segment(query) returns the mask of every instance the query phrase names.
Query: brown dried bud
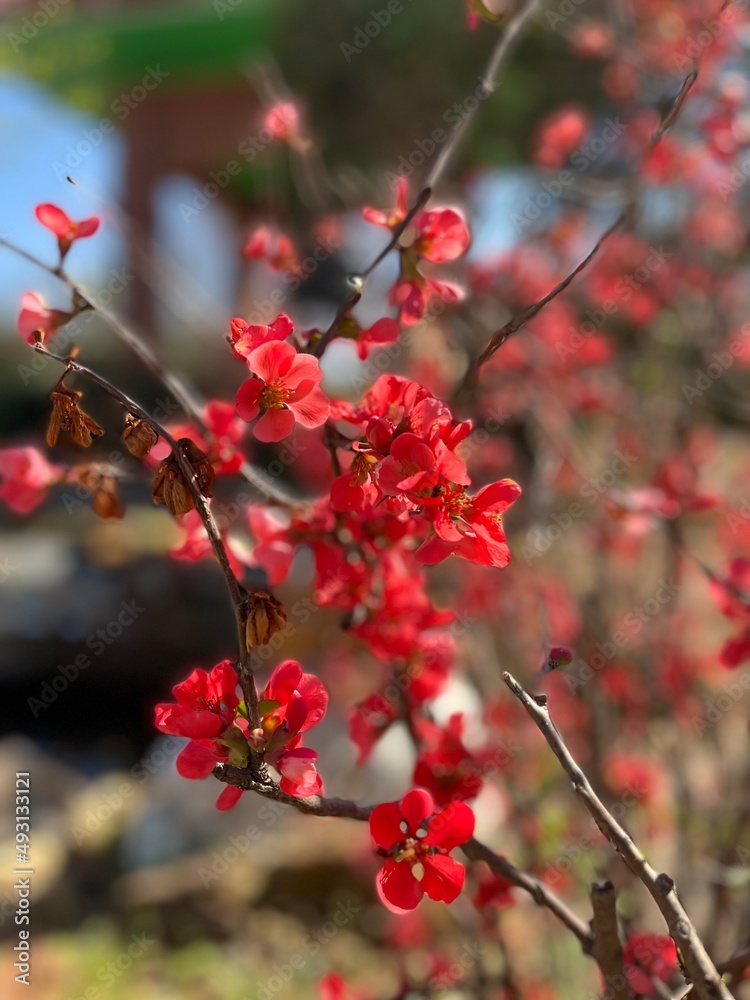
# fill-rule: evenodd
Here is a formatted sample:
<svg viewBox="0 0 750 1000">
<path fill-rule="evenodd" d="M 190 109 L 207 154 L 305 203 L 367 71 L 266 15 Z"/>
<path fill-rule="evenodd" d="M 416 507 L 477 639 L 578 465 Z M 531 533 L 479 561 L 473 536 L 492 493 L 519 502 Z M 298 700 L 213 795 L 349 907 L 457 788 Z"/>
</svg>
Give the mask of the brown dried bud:
<svg viewBox="0 0 750 1000">
<path fill-rule="evenodd" d="M 51 395 L 53 403 L 53 408 L 46 436 L 47 445 L 54 447 L 57 442 L 60 430 L 69 433 L 74 442 L 84 447 L 89 447 L 92 443 L 92 437 L 104 435 L 104 430 L 80 408 L 79 403 L 82 393 L 74 391 L 63 385 L 58 385 Z"/>
<path fill-rule="evenodd" d="M 180 467 L 177 457 L 173 451 L 159 466 L 153 482 L 153 499 L 156 504 L 164 503 L 175 516 L 182 516 L 195 507 L 193 495 Z M 193 468 L 198 486 L 205 497 L 211 498 L 215 474 L 213 467 L 203 452 L 189 438 L 182 438 L 177 443 Z"/>
<path fill-rule="evenodd" d="M 92 465 L 78 469 L 78 478 L 80 483 L 91 491 L 93 508 L 96 514 L 103 519 L 119 519 L 124 517 L 124 510 L 117 495 L 117 482 L 115 477 L 104 472 L 100 466 Z"/>
<path fill-rule="evenodd" d="M 122 436 L 127 449 L 134 457 L 145 458 L 151 449 L 158 441 L 158 435 L 149 423 L 132 415 L 128 415 L 126 425 Z"/>
<path fill-rule="evenodd" d="M 248 616 L 246 622 L 246 646 L 248 651 L 252 651 L 255 647 L 267 644 L 274 635 L 287 625 L 287 616 L 283 604 L 268 592 L 258 592 L 250 595 L 248 600 L 249 604 Z"/>
</svg>

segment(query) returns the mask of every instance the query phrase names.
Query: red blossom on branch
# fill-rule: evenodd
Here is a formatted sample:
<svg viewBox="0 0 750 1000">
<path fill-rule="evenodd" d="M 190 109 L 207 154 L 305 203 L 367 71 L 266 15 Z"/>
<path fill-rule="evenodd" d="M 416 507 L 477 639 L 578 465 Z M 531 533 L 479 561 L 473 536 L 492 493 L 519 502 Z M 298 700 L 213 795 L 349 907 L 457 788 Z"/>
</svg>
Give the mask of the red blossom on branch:
<svg viewBox="0 0 750 1000">
<path fill-rule="evenodd" d="M 377 845 L 387 853 L 387 859 L 377 878 L 378 893 L 386 907 L 396 913 L 414 909 L 425 893 L 433 900 L 451 902 L 459 895 L 464 883 L 465 869 L 449 856 L 449 852 L 471 838 L 474 830 L 474 814 L 464 802 L 455 802 L 436 814 L 434 801 L 428 791 L 413 789 L 399 802 L 384 803 L 375 807 L 370 818 L 370 832 Z"/>
</svg>

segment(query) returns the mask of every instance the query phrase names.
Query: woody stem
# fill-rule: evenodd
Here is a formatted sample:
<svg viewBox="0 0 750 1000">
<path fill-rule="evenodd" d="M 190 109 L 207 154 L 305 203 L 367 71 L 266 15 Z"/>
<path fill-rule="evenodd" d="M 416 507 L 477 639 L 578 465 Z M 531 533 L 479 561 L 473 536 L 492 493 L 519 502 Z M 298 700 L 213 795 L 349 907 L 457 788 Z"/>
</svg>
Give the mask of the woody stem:
<svg viewBox="0 0 750 1000">
<path fill-rule="evenodd" d="M 177 441 L 165 427 L 137 403 L 102 376 L 71 358 L 57 355 L 45 349 L 41 343 L 34 346 L 37 352 L 66 366 L 67 371 L 80 374 L 101 388 L 121 405 L 123 409 L 141 419 L 169 444 L 193 498 L 194 504 L 208 536 L 213 550 L 225 577 L 235 616 L 239 651 L 238 668 L 240 683 L 247 708 L 249 721 L 253 727 L 258 727 L 260 719 L 257 696 L 250 656 L 247 647 L 245 633 L 247 609 L 247 593 L 237 579 L 231 567 L 225 546 L 208 503 L 200 488 L 195 470 Z"/>
</svg>

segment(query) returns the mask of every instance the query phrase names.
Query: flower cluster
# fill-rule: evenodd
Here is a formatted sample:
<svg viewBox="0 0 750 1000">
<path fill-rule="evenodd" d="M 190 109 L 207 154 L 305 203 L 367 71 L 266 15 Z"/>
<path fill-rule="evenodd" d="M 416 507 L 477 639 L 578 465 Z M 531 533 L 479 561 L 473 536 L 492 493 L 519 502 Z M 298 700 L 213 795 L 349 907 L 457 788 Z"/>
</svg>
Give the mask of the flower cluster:
<svg viewBox="0 0 750 1000">
<path fill-rule="evenodd" d="M 301 797 L 317 794 L 322 790 L 322 782 L 315 768 L 317 752 L 302 746 L 302 734 L 323 719 L 329 698 L 322 683 L 315 675 L 304 673 L 298 663 L 290 660 L 278 665 L 259 699 L 260 721 L 257 727 L 250 729 L 247 707 L 237 694 L 238 678 L 230 661 L 222 661 L 209 672 L 198 668 L 184 681 L 172 688 L 176 703 L 159 703 L 155 710 L 156 727 L 164 733 L 188 738 L 189 742 L 177 757 L 177 770 L 184 778 L 197 779 L 206 778 L 218 763 L 227 763 L 243 768 L 248 766 L 253 753 L 280 772 L 282 791 Z M 216 805 L 221 811 L 233 808 L 243 791 L 229 784 L 220 794 Z"/>
<path fill-rule="evenodd" d="M 432 302 L 436 300 L 442 304 L 451 304 L 460 300 L 463 294 L 460 288 L 453 284 L 430 277 L 418 266 L 420 261 L 436 264 L 452 261 L 462 256 L 468 248 L 471 238 L 463 216 L 456 210 L 449 207 L 422 211 L 413 218 L 399 242 L 400 264 L 400 276 L 391 291 L 390 300 L 399 307 L 399 322 L 405 326 L 412 326 L 423 319 Z M 363 209 L 363 215 L 367 222 L 395 231 L 407 216 L 407 183 L 405 178 L 398 177 L 395 207 L 387 212 L 369 207 Z"/>
</svg>

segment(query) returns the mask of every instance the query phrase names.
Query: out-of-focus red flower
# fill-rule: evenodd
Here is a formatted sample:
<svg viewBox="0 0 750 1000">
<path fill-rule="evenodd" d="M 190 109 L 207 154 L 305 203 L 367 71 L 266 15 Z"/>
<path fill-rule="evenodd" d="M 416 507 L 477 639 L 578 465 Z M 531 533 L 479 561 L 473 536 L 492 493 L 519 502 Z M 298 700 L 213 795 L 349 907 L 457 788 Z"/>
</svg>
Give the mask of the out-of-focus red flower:
<svg viewBox="0 0 750 1000">
<path fill-rule="evenodd" d="M 639 996 L 652 996 L 655 992 L 652 980 L 666 982 L 678 971 L 678 962 L 675 944 L 671 937 L 647 933 L 630 933 L 623 950 L 626 977 L 631 990 Z"/>
<path fill-rule="evenodd" d="M 385 906 L 393 912 L 398 913 L 416 908 L 425 893 L 434 901 L 453 902 L 464 885 L 465 869 L 449 856 L 449 852 L 469 840 L 474 832 L 474 814 L 464 802 L 456 802 L 436 813 L 432 796 L 424 790 L 412 789 L 401 801 L 382 804 L 375 807 L 370 817 L 370 831 L 375 843 L 389 855 L 377 878 L 378 893 Z"/>
<path fill-rule="evenodd" d="M 555 111 L 541 123 L 535 140 L 534 159 L 537 164 L 552 169 L 558 169 L 565 163 L 572 152 L 580 145 L 590 126 L 590 118 L 585 109 L 576 105 L 568 105 Z"/>
<path fill-rule="evenodd" d="M 22 296 L 20 313 L 18 319 L 18 330 L 22 337 L 30 344 L 35 343 L 35 332 L 40 331 L 42 342 L 74 317 L 75 313 L 48 308 L 42 299 L 36 292 L 27 292 Z"/>
<path fill-rule="evenodd" d="M 37 219 L 57 237 L 61 254 L 65 254 L 74 241 L 94 235 L 100 227 L 100 217 L 94 216 L 75 223 L 62 209 L 52 204 L 47 203 L 38 205 L 35 211 Z"/>
<path fill-rule="evenodd" d="M 0 450 L 0 500 L 4 501 L 10 509 L 20 514 L 26 514 L 43 502 L 51 485 L 61 481 L 63 474 L 62 468 L 49 463 L 39 450 L 32 447 L 21 447 Z"/>
<path fill-rule="evenodd" d="M 723 577 L 711 576 L 709 587 L 712 596 L 720 612 L 729 620 L 741 622 L 744 626 L 739 633 L 726 641 L 720 653 L 719 659 L 723 666 L 734 669 L 750 657 L 750 558 L 736 558 L 730 562 L 727 573 Z"/>
<path fill-rule="evenodd" d="M 361 765 L 367 760 L 378 740 L 397 718 L 394 704 L 383 695 L 376 692 L 349 709 L 348 717 L 350 738 L 358 748 L 357 764 Z"/>
<path fill-rule="evenodd" d="M 280 101 L 273 105 L 266 114 L 264 120 L 264 125 L 277 140 L 288 141 L 298 136 L 300 117 L 297 107 L 291 102 Z"/>
<path fill-rule="evenodd" d="M 288 343 L 272 341 L 255 348 L 247 357 L 248 366 L 255 375 L 243 384 L 238 391 L 236 405 L 238 415 L 247 422 L 254 420 L 262 410 L 264 414 L 253 429 L 256 439 L 266 442 L 276 442 L 290 435 L 296 422 L 308 428 L 318 427 L 326 421 L 329 411 L 329 402 L 319 386 L 322 375 L 317 359 L 307 354 L 300 354 Z"/>
<path fill-rule="evenodd" d="M 479 764 L 462 743 L 463 717 L 460 713 L 453 714 L 444 729 L 427 721 L 420 728 L 423 746 L 416 764 L 413 779 L 414 784 L 428 789 L 439 806 L 445 806 L 454 801 L 476 798 L 484 784 Z"/>
<path fill-rule="evenodd" d="M 289 273 L 295 273 L 299 266 L 299 259 L 293 243 L 290 237 L 280 231 L 267 226 L 260 226 L 249 235 L 242 250 L 243 256 L 249 259 L 263 260 L 274 270 Z"/>
</svg>

